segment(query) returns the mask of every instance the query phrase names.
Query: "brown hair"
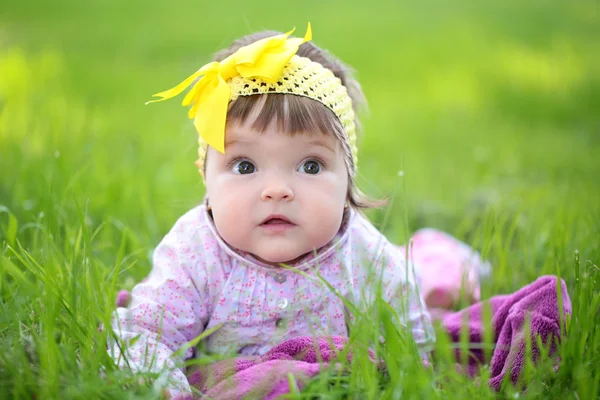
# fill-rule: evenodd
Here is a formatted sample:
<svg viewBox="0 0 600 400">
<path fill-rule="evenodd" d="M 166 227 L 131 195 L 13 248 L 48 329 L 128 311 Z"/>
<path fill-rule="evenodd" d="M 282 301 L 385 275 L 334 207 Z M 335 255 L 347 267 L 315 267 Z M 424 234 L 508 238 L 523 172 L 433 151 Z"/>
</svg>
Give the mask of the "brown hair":
<svg viewBox="0 0 600 400">
<path fill-rule="evenodd" d="M 385 205 L 385 201 L 371 200 L 357 188 L 354 181 L 355 167 L 349 143 L 345 138 L 344 128 L 334 113 L 324 105 L 317 101 L 306 97 L 294 95 L 273 93 L 248 96 L 240 96 L 230 104 L 227 115 L 227 121 L 245 122 L 252 114 L 254 120 L 251 127 L 260 132 L 265 131 L 272 122 L 276 123 L 279 129 L 291 135 L 301 132 L 308 132 L 331 133 L 342 145 L 344 159 L 348 173 L 348 187 L 347 200 L 351 206 L 357 209 L 379 207 Z M 308 58 L 333 72 L 347 89 L 353 105 L 357 132 L 361 132 L 357 113 L 367 104 L 364 95 L 358 82 L 352 76 L 350 68 L 329 53 L 309 41 L 300 46 L 296 54 Z M 274 31 L 265 31 L 248 35 L 236 40 L 227 48 L 216 53 L 213 59 L 220 62 L 235 52 L 240 48 L 261 39 L 282 34 Z"/>
</svg>

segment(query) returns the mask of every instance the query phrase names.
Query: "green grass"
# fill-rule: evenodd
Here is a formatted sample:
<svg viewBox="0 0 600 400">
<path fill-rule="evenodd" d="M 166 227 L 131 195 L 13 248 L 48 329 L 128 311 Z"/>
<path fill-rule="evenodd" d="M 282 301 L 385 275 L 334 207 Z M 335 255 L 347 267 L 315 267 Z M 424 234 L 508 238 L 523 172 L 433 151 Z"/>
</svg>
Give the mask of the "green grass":
<svg viewBox="0 0 600 400">
<path fill-rule="evenodd" d="M 105 350 L 108 331 L 98 332 L 98 325 L 109 321 L 117 290 L 131 287 L 150 270 L 148 254 L 179 216 L 201 200 L 204 190 L 195 167 L 195 132 L 177 103 L 143 106 L 151 94 L 177 83 L 209 59 L 210 54 L 242 34 L 265 28 L 283 30 L 312 21 L 315 41 L 355 67 L 370 103 L 359 154 L 360 185 L 375 197 L 394 194 L 391 209 L 368 214 L 391 240 L 403 244 L 410 232 L 425 225 L 440 228 L 475 246 L 493 265 L 493 274 L 482 286 L 483 297 L 510 292 L 544 274 L 560 274 L 567 283 L 574 309 L 568 328 L 568 339 L 560 345 L 561 368 L 553 373 L 551 361 L 531 371 L 529 390 L 522 397 L 590 399 L 600 397 L 600 334 L 598 327 L 600 293 L 600 7 L 595 1 L 461 2 L 331 2 L 327 1 L 239 3 L 176 1 L 19 2 L 11 0 L 0 5 L 0 394 L 7 398 L 157 398 L 147 381 L 115 369 Z M 494 397 L 487 387 L 457 374 L 448 356 L 449 344 L 440 338 L 435 372 L 423 370 L 398 338 L 386 336 L 403 356 L 388 353 L 395 347 L 378 349 L 399 373 L 380 375 L 359 352 L 350 376 L 338 377 L 328 374 L 311 383 L 304 393 L 328 393 L 331 399 L 359 391 L 362 398 L 439 398 Z M 361 321 L 355 343 L 367 343 L 376 335 L 374 317 Z M 514 389 L 506 388 L 501 395 L 509 398 Z"/>
</svg>

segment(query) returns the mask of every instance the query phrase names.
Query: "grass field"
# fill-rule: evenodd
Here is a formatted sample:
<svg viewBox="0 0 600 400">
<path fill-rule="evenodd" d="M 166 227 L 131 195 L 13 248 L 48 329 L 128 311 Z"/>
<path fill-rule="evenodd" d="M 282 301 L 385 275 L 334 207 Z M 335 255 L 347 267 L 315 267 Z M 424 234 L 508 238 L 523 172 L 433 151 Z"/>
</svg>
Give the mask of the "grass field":
<svg viewBox="0 0 600 400">
<path fill-rule="evenodd" d="M 474 246 L 494 265 L 491 277 L 482 284 L 483 297 L 514 291 L 543 274 L 559 274 L 567 283 L 574 310 L 568 329 L 568 339 L 560 346 L 561 368 L 555 373 L 550 362 L 530 371 L 529 390 L 520 397 L 591 399 L 600 397 L 600 11 L 598 1 L 414 2 L 383 1 L 219 2 L 114 0 L 7 2 L 0 4 L 0 398 L 157 398 L 147 381 L 115 369 L 104 348 L 108 331 L 98 332 L 98 324 L 109 322 L 117 290 L 131 287 L 150 270 L 149 253 L 179 216 L 202 199 L 204 189 L 194 166 L 196 133 L 176 102 L 143 106 L 153 93 L 170 87 L 208 61 L 211 54 L 238 36 L 261 29 L 288 30 L 295 25 L 303 34 L 307 20 L 313 24 L 314 41 L 353 66 L 369 100 L 359 158 L 360 184 L 369 195 L 393 197 L 389 209 L 370 211 L 369 216 L 391 240 L 402 244 L 411 232 L 426 225 L 441 228 Z M 446 355 L 449 344 L 439 340 L 440 361 L 432 374 L 405 357 L 400 374 L 383 378 L 361 357 L 343 383 L 320 379 L 295 398 L 321 392 L 324 398 L 398 398 L 485 398 L 495 396 L 486 386 L 458 375 Z M 501 396 L 512 397 L 514 390 L 506 387 Z"/>
</svg>

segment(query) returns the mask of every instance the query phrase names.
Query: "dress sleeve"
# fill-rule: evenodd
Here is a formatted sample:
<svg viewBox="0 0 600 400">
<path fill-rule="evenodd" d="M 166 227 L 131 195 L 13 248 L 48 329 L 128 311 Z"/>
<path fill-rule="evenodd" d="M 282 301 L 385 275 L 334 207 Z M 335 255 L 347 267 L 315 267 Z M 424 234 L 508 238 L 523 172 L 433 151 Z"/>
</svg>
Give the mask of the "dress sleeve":
<svg viewBox="0 0 600 400">
<path fill-rule="evenodd" d="M 398 247 L 388 243 L 382 259 L 383 294 L 384 298 L 396 311 L 400 319 L 398 323 L 403 327 L 409 327 L 421 355 L 425 360 L 433 349 L 435 341 L 435 334 L 430 316 L 425 305 L 415 274 L 414 266 L 406 260 L 405 256 Z"/>
<path fill-rule="evenodd" d="M 193 349 L 189 349 L 181 356 L 175 358 L 174 353 L 183 345 L 201 334 L 208 321 L 209 309 L 205 294 L 207 275 L 199 253 L 194 250 L 194 232 L 190 233 L 176 224 L 154 251 L 153 258 L 153 266 L 149 276 L 132 290 L 132 301 L 129 308 L 118 308 L 111 324 L 122 345 L 121 349 L 116 343 L 112 343 L 112 355 L 120 367 L 130 366 L 136 372 L 142 371 L 161 372 L 155 384 L 156 388 L 167 388 L 172 395 L 182 392 L 189 392 L 190 388 L 184 373 L 182 362 L 193 355 Z"/>
</svg>

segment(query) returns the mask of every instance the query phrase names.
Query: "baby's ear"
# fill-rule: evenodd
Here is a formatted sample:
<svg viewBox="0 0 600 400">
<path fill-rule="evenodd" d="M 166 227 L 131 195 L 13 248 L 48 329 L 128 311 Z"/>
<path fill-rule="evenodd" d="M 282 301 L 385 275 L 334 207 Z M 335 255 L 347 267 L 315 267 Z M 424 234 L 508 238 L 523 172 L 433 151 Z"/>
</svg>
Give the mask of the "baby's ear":
<svg viewBox="0 0 600 400">
<path fill-rule="evenodd" d="M 204 171 L 205 167 L 205 158 L 202 162 L 199 158 L 196 162 L 195 160 L 195 164 L 198 168 L 198 170 L 204 183 L 205 183 L 205 175 Z"/>
</svg>

